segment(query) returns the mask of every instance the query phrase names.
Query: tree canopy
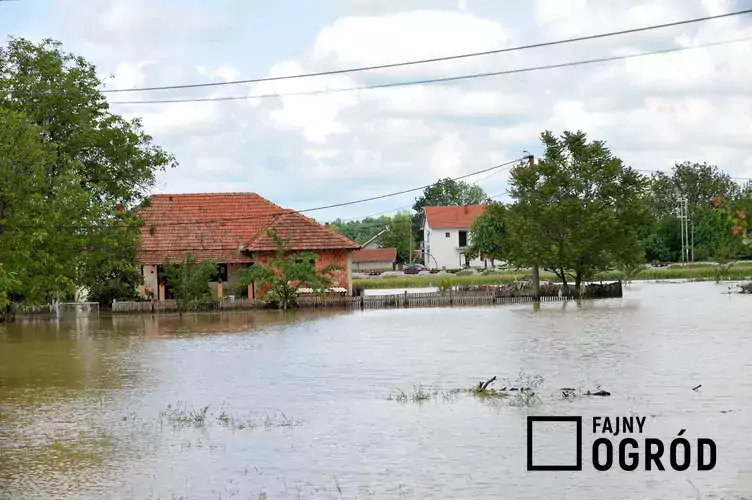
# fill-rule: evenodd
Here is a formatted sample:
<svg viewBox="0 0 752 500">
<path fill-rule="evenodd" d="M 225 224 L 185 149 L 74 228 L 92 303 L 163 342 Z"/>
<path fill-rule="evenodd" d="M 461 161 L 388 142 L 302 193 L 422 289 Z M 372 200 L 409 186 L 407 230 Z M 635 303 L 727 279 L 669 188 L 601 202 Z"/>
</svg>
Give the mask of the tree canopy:
<svg viewBox="0 0 752 500">
<path fill-rule="evenodd" d="M 133 273 L 138 240 L 135 221 L 130 210 L 146 197 L 154 185 L 157 172 L 176 165 L 174 158 L 153 142 L 143 130 L 139 119 L 127 120 L 110 111 L 94 66 L 81 57 L 63 51 L 59 42 L 45 40 L 37 44 L 22 38 L 12 38 L 0 49 L 0 239 L 0 262 L 17 277 L 10 294 L 14 301 L 39 302 L 74 294 L 76 286 L 84 286 L 107 298 L 120 294 L 117 290 L 135 289 L 141 278 Z M 104 255 L 114 250 L 129 263 L 110 264 L 104 275 L 97 273 Z M 102 290 L 102 277 L 116 288 L 110 291 Z M 119 204 L 126 210 L 117 211 Z"/>
<path fill-rule="evenodd" d="M 524 164 L 514 168 L 511 175 L 510 192 L 514 202 L 509 208 L 506 228 L 509 232 L 510 260 L 519 265 L 529 266 L 537 264 L 554 272 L 566 284 L 572 276 L 577 287 L 595 274 L 614 266 L 640 262 L 643 257 L 636 230 L 647 220 L 648 213 L 644 200 L 646 179 L 613 155 L 603 141 L 588 141 L 585 132 L 564 132 L 559 138 L 547 131 L 541 135 L 545 153 L 533 169 Z"/>
</svg>

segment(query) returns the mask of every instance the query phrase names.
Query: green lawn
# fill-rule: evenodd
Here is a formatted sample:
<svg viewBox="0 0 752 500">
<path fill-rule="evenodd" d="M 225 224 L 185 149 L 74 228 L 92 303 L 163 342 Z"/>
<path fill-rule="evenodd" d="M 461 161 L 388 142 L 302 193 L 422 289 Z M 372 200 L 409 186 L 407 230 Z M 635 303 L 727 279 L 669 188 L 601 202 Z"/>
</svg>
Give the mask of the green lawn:
<svg viewBox="0 0 752 500">
<path fill-rule="evenodd" d="M 515 273 L 504 271 L 490 273 L 483 275 L 431 275 L 425 276 L 409 275 L 394 277 L 363 279 L 353 279 L 353 287 L 367 289 L 417 288 L 442 285 L 489 285 L 510 283 L 516 279 L 520 279 L 529 274 L 528 270 Z M 714 280 L 717 276 L 717 267 L 709 264 L 690 264 L 685 266 L 674 265 L 669 267 L 643 270 L 633 280 L 693 279 L 700 280 Z M 752 262 L 743 262 L 733 265 L 726 273 L 724 280 L 741 280 L 752 277 Z M 613 281 L 623 278 L 623 273 L 616 271 L 599 274 L 595 280 Z M 559 281 L 552 273 L 541 272 L 541 280 Z"/>
</svg>

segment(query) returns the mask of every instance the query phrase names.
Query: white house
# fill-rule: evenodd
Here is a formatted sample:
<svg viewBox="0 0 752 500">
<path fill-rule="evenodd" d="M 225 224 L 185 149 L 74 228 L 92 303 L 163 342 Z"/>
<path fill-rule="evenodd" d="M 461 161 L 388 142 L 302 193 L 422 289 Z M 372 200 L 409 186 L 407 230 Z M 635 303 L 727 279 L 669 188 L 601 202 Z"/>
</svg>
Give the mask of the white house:
<svg viewBox="0 0 752 500">
<path fill-rule="evenodd" d="M 380 238 L 381 236 L 386 233 L 386 230 L 382 230 L 367 241 L 362 245 L 361 249 L 369 250 L 383 248 L 381 247 Z"/>
<path fill-rule="evenodd" d="M 424 208 L 423 246 L 424 264 L 431 269 L 459 269 L 465 267 L 465 259 L 463 252 L 470 242 L 469 230 L 473 222 L 485 209 L 486 205 L 466 205 L 464 206 L 430 206 Z M 486 261 L 477 257 L 469 263 L 470 267 L 481 268 L 486 266 Z"/>
</svg>

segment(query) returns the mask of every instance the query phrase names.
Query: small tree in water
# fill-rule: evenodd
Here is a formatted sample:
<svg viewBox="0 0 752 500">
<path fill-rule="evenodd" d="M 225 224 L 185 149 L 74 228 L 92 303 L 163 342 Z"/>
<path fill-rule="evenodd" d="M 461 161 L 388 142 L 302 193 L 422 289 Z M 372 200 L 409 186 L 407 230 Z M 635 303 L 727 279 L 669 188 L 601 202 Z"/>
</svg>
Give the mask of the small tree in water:
<svg viewBox="0 0 752 500">
<path fill-rule="evenodd" d="M 276 303 L 280 309 L 286 309 L 297 306 L 296 298 L 298 290 L 302 287 L 311 288 L 322 293 L 332 284 L 331 277 L 333 272 L 341 268 L 337 264 L 331 264 L 318 271 L 314 263 L 319 256 L 311 252 L 291 252 L 290 238 L 283 238 L 278 235 L 275 230 L 271 229 L 266 232 L 276 245 L 275 257 L 270 258 L 267 266 L 255 265 L 245 269 L 242 281 L 246 286 L 254 282 L 268 288 L 265 299 L 268 304 Z"/>
<path fill-rule="evenodd" d="M 188 252 L 184 261 L 178 265 L 165 261 L 164 270 L 168 282 L 172 288 L 176 298 L 179 310 L 183 310 L 193 308 L 200 302 L 211 300 L 211 290 L 209 283 L 217 270 L 216 262 L 208 261 L 198 262 Z"/>
</svg>

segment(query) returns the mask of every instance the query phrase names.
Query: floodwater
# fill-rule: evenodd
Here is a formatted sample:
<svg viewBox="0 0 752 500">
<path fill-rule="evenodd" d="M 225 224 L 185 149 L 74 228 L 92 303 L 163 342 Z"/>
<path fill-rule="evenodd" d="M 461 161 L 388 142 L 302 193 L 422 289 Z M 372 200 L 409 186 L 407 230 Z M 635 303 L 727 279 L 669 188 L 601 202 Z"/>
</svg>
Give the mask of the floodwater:
<svg viewBox="0 0 752 500">
<path fill-rule="evenodd" d="M 752 494 L 752 297 L 724 294 L 728 286 L 705 283 L 634 283 L 622 299 L 575 303 L 468 308 L 412 309 L 316 313 L 106 317 L 55 322 L 31 322 L 0 326 L 0 498 L 39 499 L 220 499 L 395 498 L 463 499 L 743 498 Z M 715 440 L 718 460 L 713 471 L 696 471 L 694 449 L 691 469 L 681 472 L 653 469 L 625 472 L 616 465 L 604 473 L 594 470 L 591 458 L 592 416 L 646 416 L 644 436 L 664 439 L 666 450 L 681 429 L 692 444 L 699 436 Z M 583 471 L 552 472 L 526 471 L 526 424 L 528 415 L 583 416 Z M 422 403 L 388 400 L 387 395 L 396 387 L 411 395 L 414 384 L 433 384 L 444 389 L 467 387 L 494 375 L 514 379 L 521 370 L 545 378 L 534 406 L 478 399 L 467 393 L 448 399 L 438 396 Z M 535 426 L 535 464 L 572 461 L 575 434 L 562 424 Z M 599 386 L 612 396 L 563 399 L 557 389 L 568 387 L 594 390 Z M 204 406 L 209 406 L 204 421 L 181 421 Z"/>
</svg>

